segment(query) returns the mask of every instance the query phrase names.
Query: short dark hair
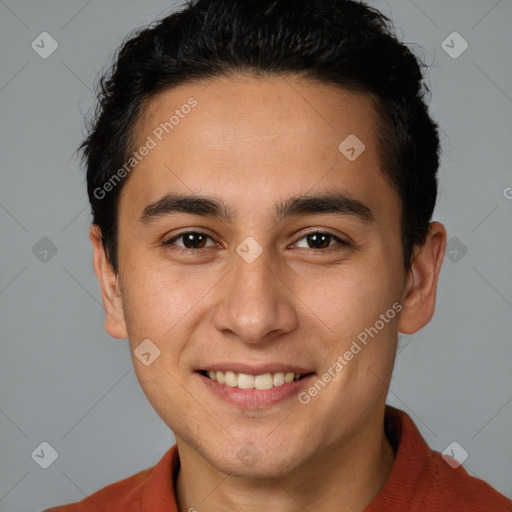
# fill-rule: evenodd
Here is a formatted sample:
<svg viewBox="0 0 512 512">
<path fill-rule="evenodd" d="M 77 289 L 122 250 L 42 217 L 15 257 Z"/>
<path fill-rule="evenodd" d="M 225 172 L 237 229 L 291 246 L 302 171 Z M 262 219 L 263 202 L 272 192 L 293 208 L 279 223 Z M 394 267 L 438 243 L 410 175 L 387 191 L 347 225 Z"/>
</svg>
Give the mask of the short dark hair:
<svg viewBox="0 0 512 512">
<path fill-rule="evenodd" d="M 113 64 L 98 82 L 98 100 L 89 132 L 79 148 L 86 167 L 88 192 L 94 224 L 99 226 L 107 256 L 117 275 L 118 205 L 119 194 L 128 177 L 105 193 L 104 186 L 126 162 L 133 150 L 134 128 L 143 111 L 145 102 L 157 93 L 184 83 L 240 75 L 271 77 L 295 75 L 323 83 L 337 85 L 346 90 L 367 93 L 372 97 L 379 116 L 379 150 L 383 172 L 401 198 L 401 236 L 405 272 L 409 271 L 415 245 L 424 245 L 437 197 L 437 174 L 440 150 L 437 124 L 431 119 L 424 99 L 428 89 L 423 80 L 424 65 L 396 36 L 389 18 L 362 2 L 351 0 L 193 0 L 185 3 L 182 9 L 129 35 L 116 52 Z"/>
</svg>

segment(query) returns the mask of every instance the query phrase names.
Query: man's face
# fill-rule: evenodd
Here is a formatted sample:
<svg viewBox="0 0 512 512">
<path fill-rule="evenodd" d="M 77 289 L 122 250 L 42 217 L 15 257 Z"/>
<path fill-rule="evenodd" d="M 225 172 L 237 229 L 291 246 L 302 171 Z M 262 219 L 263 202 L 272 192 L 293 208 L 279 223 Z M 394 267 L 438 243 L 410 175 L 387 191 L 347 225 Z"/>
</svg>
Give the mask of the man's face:
<svg viewBox="0 0 512 512">
<path fill-rule="evenodd" d="M 164 92 L 150 101 L 137 128 L 137 148 L 147 143 L 149 135 L 156 144 L 136 167 L 122 191 L 119 204 L 119 274 L 125 324 L 137 377 L 152 406 L 180 440 L 214 466 L 231 474 L 278 476 L 341 447 L 348 451 L 370 428 L 376 411 L 383 406 L 395 356 L 399 315 L 388 312 L 402 300 L 405 280 L 400 239 L 400 199 L 385 177 L 378 154 L 376 113 L 369 97 L 293 78 L 269 80 L 248 78 L 217 79 L 209 84 L 189 84 Z M 231 217 L 203 214 L 190 205 L 181 211 L 146 209 L 168 194 L 199 196 L 225 204 Z M 237 385 L 251 385 L 251 377 L 242 377 L 234 387 L 213 381 L 200 370 L 225 370 L 255 375 L 272 373 L 256 379 L 261 387 L 277 384 L 269 390 L 240 389 Z M 148 338 L 161 354 L 147 367 L 132 352 Z M 292 211 L 284 205 L 299 197 L 337 195 L 337 201 L 301 203 Z M 193 97 L 198 105 L 180 110 L 179 122 L 167 133 L 157 128 Z M 308 375 L 300 380 L 281 385 L 283 375 L 294 370 Z M 236 378 L 222 373 L 219 380 Z M 343 355 L 352 350 L 353 357 Z"/>
</svg>

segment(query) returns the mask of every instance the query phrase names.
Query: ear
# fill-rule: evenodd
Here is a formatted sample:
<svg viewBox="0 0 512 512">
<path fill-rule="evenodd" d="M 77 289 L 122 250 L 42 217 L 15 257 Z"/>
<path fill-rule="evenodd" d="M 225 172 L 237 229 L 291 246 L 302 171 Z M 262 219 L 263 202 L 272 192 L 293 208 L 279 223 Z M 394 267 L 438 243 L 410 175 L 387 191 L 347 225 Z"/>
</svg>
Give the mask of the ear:
<svg viewBox="0 0 512 512">
<path fill-rule="evenodd" d="M 93 224 L 90 229 L 89 236 L 93 246 L 93 262 L 94 270 L 100 285 L 102 294 L 102 298 L 106 314 L 105 325 L 105 329 L 108 334 L 114 338 L 123 339 L 128 338 L 124 316 L 122 299 L 117 281 L 118 277 L 115 273 L 111 264 L 108 259 L 105 251 L 99 226 Z"/>
<path fill-rule="evenodd" d="M 428 324 L 434 314 L 438 279 L 445 254 L 447 239 L 446 231 L 443 225 L 437 222 L 432 222 L 424 246 L 416 247 L 411 268 L 407 277 L 402 300 L 403 308 L 398 327 L 399 332 L 406 334 L 413 334 Z"/>
</svg>

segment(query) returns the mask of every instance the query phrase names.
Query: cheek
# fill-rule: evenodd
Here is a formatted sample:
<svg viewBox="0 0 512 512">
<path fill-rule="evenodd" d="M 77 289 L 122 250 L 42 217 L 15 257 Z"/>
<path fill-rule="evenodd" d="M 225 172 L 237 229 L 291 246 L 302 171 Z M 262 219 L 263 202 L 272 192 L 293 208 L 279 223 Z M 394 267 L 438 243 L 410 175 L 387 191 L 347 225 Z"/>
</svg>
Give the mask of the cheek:
<svg viewBox="0 0 512 512">
<path fill-rule="evenodd" d="M 296 283 L 295 292 L 305 306 L 303 312 L 312 324 L 317 326 L 321 331 L 318 335 L 323 337 L 333 350 L 341 350 L 361 333 L 366 328 L 373 326 L 380 316 L 390 309 L 400 295 L 398 281 L 392 276 L 396 269 L 389 270 L 380 257 L 380 266 L 374 265 L 367 261 L 325 270 L 314 276 L 310 276 L 305 280 L 303 275 L 301 280 Z M 386 326 L 386 330 L 392 326 L 392 318 Z"/>
<path fill-rule="evenodd" d="M 199 298 L 186 294 L 189 288 L 183 280 L 166 276 L 163 269 L 158 269 L 149 265 L 131 265 L 126 268 L 128 279 L 128 285 L 124 292 L 125 316 L 134 370 L 143 391 L 151 404 L 164 421 L 170 420 L 166 416 L 170 403 L 182 408 L 185 395 L 183 376 L 180 366 L 181 355 L 185 349 L 190 335 L 190 324 L 184 321 Z M 149 357 L 144 359 L 144 353 L 150 353 Z M 139 349 L 144 346 L 144 350 Z"/>
<path fill-rule="evenodd" d="M 129 336 L 154 338 L 162 341 L 166 341 L 167 336 L 171 336 L 176 325 L 191 312 L 200 299 L 204 288 L 190 279 L 184 277 L 168 266 L 162 268 L 151 265 L 132 264 L 126 267 L 126 272 L 128 285 L 124 291 L 123 299 Z"/>
<path fill-rule="evenodd" d="M 149 394 L 153 394 L 151 402 L 158 402 L 160 395 L 172 394 L 181 387 L 189 369 L 185 366 L 189 359 L 188 352 L 195 346 L 190 343 L 201 321 L 208 312 L 207 292 L 219 284 L 218 276 L 211 273 L 207 275 L 200 273 L 184 275 L 183 271 L 166 263 L 149 264 L 139 264 L 144 260 L 135 258 L 125 269 L 127 284 L 123 294 L 123 299 L 125 306 L 125 317 L 133 362 L 137 376 L 142 387 Z M 136 357 L 135 350 L 147 338 L 159 349 L 158 358 L 149 366 L 144 366 Z M 179 401 L 179 396 L 175 396 L 173 401 Z"/>
</svg>

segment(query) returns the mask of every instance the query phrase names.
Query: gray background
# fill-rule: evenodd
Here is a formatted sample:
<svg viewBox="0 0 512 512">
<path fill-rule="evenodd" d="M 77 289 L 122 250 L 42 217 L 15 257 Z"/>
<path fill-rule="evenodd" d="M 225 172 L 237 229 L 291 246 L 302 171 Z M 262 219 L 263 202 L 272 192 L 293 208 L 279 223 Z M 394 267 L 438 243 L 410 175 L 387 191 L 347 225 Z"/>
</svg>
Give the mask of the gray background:
<svg viewBox="0 0 512 512">
<path fill-rule="evenodd" d="M 104 331 L 104 313 L 98 284 L 92 268 L 92 249 L 87 235 L 90 217 L 83 175 L 72 152 L 82 139 L 83 115 L 94 103 L 92 91 L 95 78 L 127 33 L 169 11 L 176 3 L 164 1 L 99 0 L 0 0 L 0 227 L 1 231 L 0 298 L 1 351 L 0 367 L 0 511 L 36 511 L 54 505 L 78 500 L 102 487 L 155 464 L 174 441 L 173 435 L 147 402 L 134 376 L 127 341 L 111 339 Z M 434 219 L 444 222 L 451 241 L 440 279 L 436 315 L 428 326 L 414 336 L 402 336 L 388 402 L 411 414 L 430 446 L 440 451 L 456 440 L 470 454 L 463 467 L 512 498 L 512 264 L 512 201 L 506 191 L 512 184 L 512 61 L 511 0 L 391 1 L 372 3 L 391 16 L 405 41 L 421 45 L 425 59 L 433 66 L 429 75 L 433 114 L 442 127 L 443 154 L 439 200 Z M 48 59 L 42 59 L 30 46 L 42 31 L 48 31 L 60 46 Z M 58 459 L 47 469 L 40 468 L 30 455 L 44 440 L 58 452 Z M 470 44 L 459 58 L 449 57 L 440 44 L 455 30 Z M 41 262 L 36 245 L 44 236 L 51 240 L 58 251 Z"/>
</svg>

